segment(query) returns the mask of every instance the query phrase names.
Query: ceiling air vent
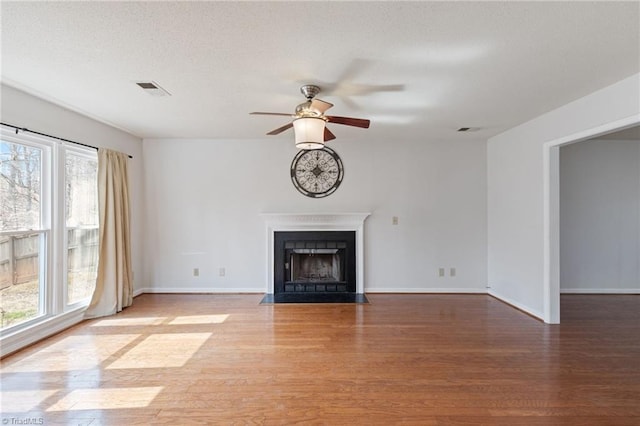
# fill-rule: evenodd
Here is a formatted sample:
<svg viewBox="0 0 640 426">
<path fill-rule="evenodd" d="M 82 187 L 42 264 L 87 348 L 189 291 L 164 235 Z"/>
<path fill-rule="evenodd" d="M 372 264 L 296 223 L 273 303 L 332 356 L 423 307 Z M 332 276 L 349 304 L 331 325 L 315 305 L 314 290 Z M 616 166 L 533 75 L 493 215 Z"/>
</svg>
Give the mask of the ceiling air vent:
<svg viewBox="0 0 640 426">
<path fill-rule="evenodd" d="M 143 81 L 135 83 L 147 93 L 153 96 L 170 96 L 170 93 L 161 87 L 156 83 L 152 81 L 148 82 L 141 82 Z"/>
</svg>

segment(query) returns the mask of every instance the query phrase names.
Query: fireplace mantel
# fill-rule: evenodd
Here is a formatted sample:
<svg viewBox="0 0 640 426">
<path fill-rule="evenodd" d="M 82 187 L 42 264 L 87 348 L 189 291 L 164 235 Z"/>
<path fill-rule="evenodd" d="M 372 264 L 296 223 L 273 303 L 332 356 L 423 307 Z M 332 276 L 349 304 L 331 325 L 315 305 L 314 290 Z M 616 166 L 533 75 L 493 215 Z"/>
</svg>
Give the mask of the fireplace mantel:
<svg viewBox="0 0 640 426">
<path fill-rule="evenodd" d="M 356 292 L 360 294 L 364 293 L 364 221 L 371 213 L 265 213 L 260 215 L 265 219 L 267 230 L 267 293 L 273 294 L 274 290 L 274 233 L 278 231 L 355 231 L 356 235 Z"/>
</svg>

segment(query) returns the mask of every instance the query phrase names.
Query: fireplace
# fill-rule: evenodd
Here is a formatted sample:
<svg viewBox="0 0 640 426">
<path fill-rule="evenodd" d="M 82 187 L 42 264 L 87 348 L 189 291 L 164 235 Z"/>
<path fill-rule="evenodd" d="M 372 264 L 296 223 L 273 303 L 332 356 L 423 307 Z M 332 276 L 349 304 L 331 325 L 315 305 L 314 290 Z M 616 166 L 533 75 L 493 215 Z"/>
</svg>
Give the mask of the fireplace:
<svg viewBox="0 0 640 426">
<path fill-rule="evenodd" d="M 356 292 L 356 268 L 355 231 L 305 231 L 301 232 L 275 232 L 274 241 L 274 293 L 317 293 Z"/>
<path fill-rule="evenodd" d="M 327 294 L 335 289 L 335 294 L 364 294 L 364 221 L 371 213 L 264 213 L 260 215 L 265 219 L 267 248 L 266 293 L 271 294 L 279 293 L 284 294 L 285 290 L 291 290 L 291 287 L 285 288 L 285 279 L 293 286 L 293 294 L 303 294 L 302 289 L 309 294 Z M 308 278 L 294 272 L 291 276 L 291 269 L 287 270 L 284 258 L 290 256 L 284 251 L 298 249 L 299 253 L 292 252 L 300 256 L 312 254 L 320 259 L 324 256 L 324 266 L 300 264 L 301 257 L 293 257 L 294 268 L 299 268 L 303 271 L 308 271 Z M 290 242 L 305 243 L 305 247 L 284 247 L 282 242 L 276 243 L 276 234 L 279 240 L 288 238 L 292 233 L 308 233 L 309 237 L 288 239 Z M 334 271 L 333 254 L 338 254 L 345 260 L 338 264 L 341 271 Z M 352 236 L 345 238 L 327 238 L 335 232 L 347 232 Z M 331 255 L 331 274 L 327 274 L 328 260 L 325 255 Z M 329 245 L 336 243 L 335 247 L 322 247 L 323 242 Z M 349 247 L 342 247 L 342 242 L 348 242 Z M 312 246 L 312 241 L 321 243 Z M 338 249 L 335 253 L 326 251 Z M 338 287 L 345 284 L 346 288 Z M 289 268 L 292 267 L 289 259 Z M 311 247 L 306 247 L 307 242 Z M 320 270 L 310 271 L 315 268 Z"/>
</svg>

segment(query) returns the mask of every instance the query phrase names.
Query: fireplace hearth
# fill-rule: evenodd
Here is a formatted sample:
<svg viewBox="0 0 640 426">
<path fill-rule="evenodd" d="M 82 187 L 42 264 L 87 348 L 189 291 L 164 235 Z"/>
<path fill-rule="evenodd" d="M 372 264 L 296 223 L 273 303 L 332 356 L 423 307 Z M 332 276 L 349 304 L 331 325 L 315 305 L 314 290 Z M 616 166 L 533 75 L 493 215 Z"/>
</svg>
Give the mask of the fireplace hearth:
<svg viewBox="0 0 640 426">
<path fill-rule="evenodd" d="M 312 293 L 319 294 L 356 293 L 356 268 L 355 231 L 283 231 L 274 233 L 274 294 Z"/>
</svg>

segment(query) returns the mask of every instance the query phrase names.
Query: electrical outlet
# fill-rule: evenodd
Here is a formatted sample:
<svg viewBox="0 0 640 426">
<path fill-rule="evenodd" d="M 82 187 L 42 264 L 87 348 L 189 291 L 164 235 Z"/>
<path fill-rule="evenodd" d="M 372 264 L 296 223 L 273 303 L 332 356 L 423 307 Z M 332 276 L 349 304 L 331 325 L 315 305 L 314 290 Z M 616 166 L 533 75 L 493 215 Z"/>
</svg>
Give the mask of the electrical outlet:
<svg viewBox="0 0 640 426">
<path fill-rule="evenodd" d="M 392 219 L 392 225 L 398 225 L 398 218 L 397 216 L 393 216 Z"/>
<path fill-rule="evenodd" d="M 449 273 L 450 271 L 450 277 L 455 277 L 456 275 L 456 268 L 451 267 Z"/>
<path fill-rule="evenodd" d="M 438 273 L 439 277 L 444 277 L 445 275 L 445 268 L 439 268 Z"/>
<path fill-rule="evenodd" d="M 224 277 L 226 275 L 226 271 L 224 267 L 220 267 L 222 268 L 219 268 L 219 275 L 220 277 Z"/>
<path fill-rule="evenodd" d="M 194 268 L 193 271 L 193 276 L 195 277 L 199 277 L 199 268 Z"/>
</svg>

